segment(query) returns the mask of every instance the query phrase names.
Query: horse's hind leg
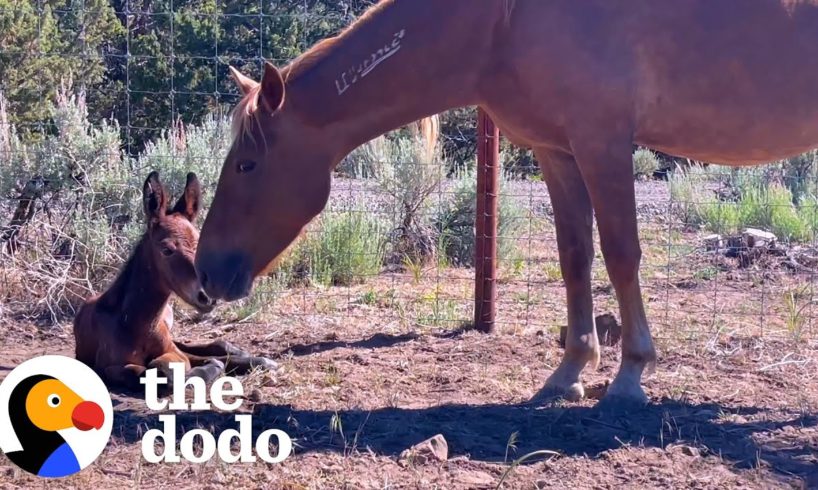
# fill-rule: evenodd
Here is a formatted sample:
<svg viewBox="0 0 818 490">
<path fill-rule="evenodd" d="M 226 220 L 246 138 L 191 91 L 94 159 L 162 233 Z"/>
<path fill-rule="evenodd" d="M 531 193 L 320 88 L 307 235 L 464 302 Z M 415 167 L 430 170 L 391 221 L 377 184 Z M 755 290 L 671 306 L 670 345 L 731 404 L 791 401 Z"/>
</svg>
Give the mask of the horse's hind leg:
<svg viewBox="0 0 818 490">
<path fill-rule="evenodd" d="M 177 348 L 186 354 L 195 356 L 206 357 L 237 356 L 250 356 L 250 354 L 232 344 L 222 340 L 218 340 L 210 343 L 200 344 L 187 344 L 179 342 L 174 342 Z"/>
<path fill-rule="evenodd" d="M 568 323 L 564 356 L 561 363 L 548 379 L 543 389 L 534 398 L 539 401 L 553 397 L 563 397 L 570 400 L 578 400 L 584 396 L 584 390 L 580 380 L 580 373 L 589 361 L 595 366 L 599 363 L 600 353 L 593 317 L 593 307 L 591 285 L 591 267 L 594 254 L 592 235 L 592 211 L 590 198 L 574 158 L 570 155 L 550 150 L 540 149 L 535 151 L 548 188 L 554 212 L 561 270 L 567 293 L 567 303 Z"/>
</svg>

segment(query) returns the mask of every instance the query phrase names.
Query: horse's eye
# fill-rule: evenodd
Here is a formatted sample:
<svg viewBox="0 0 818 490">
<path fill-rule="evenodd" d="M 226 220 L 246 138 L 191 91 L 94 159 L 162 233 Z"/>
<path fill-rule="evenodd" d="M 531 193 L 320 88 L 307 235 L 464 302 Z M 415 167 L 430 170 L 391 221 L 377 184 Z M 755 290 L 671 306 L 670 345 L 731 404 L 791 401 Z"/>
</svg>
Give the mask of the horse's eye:
<svg viewBox="0 0 818 490">
<path fill-rule="evenodd" d="M 174 251 L 174 250 L 168 247 L 163 247 L 161 250 L 162 255 L 166 256 L 170 256 L 173 255 Z"/>
<path fill-rule="evenodd" d="M 237 172 L 240 173 L 246 173 L 251 171 L 255 168 L 256 164 L 254 161 L 244 160 L 245 161 L 240 161 L 237 165 Z"/>
</svg>

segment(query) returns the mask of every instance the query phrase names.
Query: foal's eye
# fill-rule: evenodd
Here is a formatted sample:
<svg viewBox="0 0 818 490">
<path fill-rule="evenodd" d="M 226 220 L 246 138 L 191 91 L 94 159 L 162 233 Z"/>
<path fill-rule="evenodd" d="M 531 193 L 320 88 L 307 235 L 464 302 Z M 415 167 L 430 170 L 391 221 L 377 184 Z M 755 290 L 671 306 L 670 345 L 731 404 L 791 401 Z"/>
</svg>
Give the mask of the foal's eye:
<svg viewBox="0 0 818 490">
<path fill-rule="evenodd" d="M 164 246 L 161 250 L 162 255 L 166 256 L 170 256 L 173 255 L 174 252 L 171 248 L 165 247 Z"/>
<path fill-rule="evenodd" d="M 240 161 L 237 165 L 237 172 L 240 173 L 246 173 L 251 171 L 255 168 L 256 164 L 254 161 L 244 160 L 245 161 Z"/>
</svg>

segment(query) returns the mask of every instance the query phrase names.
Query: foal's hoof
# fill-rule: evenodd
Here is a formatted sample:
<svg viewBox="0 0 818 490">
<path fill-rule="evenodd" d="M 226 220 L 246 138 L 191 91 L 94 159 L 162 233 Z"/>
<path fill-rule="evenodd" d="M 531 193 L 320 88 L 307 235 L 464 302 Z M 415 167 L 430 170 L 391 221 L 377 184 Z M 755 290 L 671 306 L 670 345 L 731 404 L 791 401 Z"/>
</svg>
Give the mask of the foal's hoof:
<svg viewBox="0 0 818 490">
<path fill-rule="evenodd" d="M 255 368 L 263 369 L 269 371 L 276 372 L 282 369 L 282 368 L 279 364 L 271 359 L 266 358 L 262 357 L 255 357 L 251 363 L 251 365 Z"/>
<path fill-rule="evenodd" d="M 225 369 L 225 364 L 221 361 L 217 359 L 211 359 L 206 362 L 189 370 L 186 374 L 186 378 L 197 377 L 202 379 L 209 384 L 224 373 Z"/>
<path fill-rule="evenodd" d="M 550 403 L 562 399 L 571 402 L 576 402 L 582 400 L 585 396 L 585 391 L 583 385 L 578 382 L 566 387 L 562 387 L 548 384 L 533 396 L 529 402 L 540 405 Z"/>
</svg>

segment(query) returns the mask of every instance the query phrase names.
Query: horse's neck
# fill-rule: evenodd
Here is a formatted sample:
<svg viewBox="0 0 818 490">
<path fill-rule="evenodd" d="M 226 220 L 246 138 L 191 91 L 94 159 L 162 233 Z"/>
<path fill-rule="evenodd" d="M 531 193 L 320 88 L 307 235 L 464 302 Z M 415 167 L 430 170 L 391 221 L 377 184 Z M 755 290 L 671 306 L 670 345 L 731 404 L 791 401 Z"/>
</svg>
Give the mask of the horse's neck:
<svg viewBox="0 0 818 490">
<path fill-rule="evenodd" d="M 326 128 L 336 134 L 344 147 L 338 150 L 344 154 L 376 136 L 424 117 L 447 109 L 480 103 L 478 82 L 488 63 L 492 35 L 504 21 L 503 13 L 507 0 L 480 1 L 468 0 L 393 0 L 385 2 L 337 38 L 323 42 L 285 70 L 284 75 L 287 80 L 287 98 L 307 123 Z"/>
<path fill-rule="evenodd" d="M 107 309 L 117 315 L 119 327 L 127 331 L 140 331 L 152 328 L 160 318 L 171 296 L 170 291 L 163 287 L 152 267 L 148 245 L 143 239 L 136 247 L 133 253 L 120 274 L 112 285 L 100 298 L 99 303 Z"/>
</svg>

